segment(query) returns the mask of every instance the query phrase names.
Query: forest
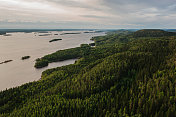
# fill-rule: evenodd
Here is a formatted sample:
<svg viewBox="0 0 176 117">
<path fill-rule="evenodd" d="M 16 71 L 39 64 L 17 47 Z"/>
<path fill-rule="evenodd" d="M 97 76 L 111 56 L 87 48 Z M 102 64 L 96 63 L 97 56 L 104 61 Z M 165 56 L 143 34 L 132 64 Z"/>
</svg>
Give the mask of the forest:
<svg viewBox="0 0 176 117">
<path fill-rule="evenodd" d="M 124 30 L 108 32 L 106 36 L 93 37 L 94 47 L 88 44 L 82 44 L 80 47 L 57 51 L 57 52 L 45 56 L 36 60 L 35 68 L 40 68 L 46 66 L 51 63 L 54 62 L 77 58 L 78 60 L 73 64 L 47 70 L 43 72 L 40 80 L 38 81 L 27 83 L 21 86 L 2 91 L 0 93 L 0 117 L 175 117 L 176 115 L 176 46 L 176 37 L 175 33 L 168 32 L 161 30 L 144 30 L 146 29 L 135 32 Z"/>
</svg>

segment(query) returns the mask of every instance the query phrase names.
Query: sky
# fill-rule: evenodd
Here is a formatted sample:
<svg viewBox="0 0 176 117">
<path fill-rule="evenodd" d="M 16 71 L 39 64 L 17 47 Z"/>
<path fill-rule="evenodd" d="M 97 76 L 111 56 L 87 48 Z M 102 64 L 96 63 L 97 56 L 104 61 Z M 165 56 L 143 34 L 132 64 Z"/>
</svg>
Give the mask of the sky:
<svg viewBox="0 0 176 117">
<path fill-rule="evenodd" d="M 157 28 L 172 29 L 176 28 L 176 0 L 0 0 L 0 29 L 40 29 L 38 28 L 47 29 L 66 29 L 70 28 L 75 29 L 136 29 L 153 28 Z"/>
</svg>

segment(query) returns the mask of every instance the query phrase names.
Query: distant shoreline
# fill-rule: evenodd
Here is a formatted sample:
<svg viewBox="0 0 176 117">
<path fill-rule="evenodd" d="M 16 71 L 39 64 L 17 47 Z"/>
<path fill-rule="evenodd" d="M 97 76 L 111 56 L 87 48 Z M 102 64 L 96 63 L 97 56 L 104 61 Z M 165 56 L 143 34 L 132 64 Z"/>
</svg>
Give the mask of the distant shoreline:
<svg viewBox="0 0 176 117">
<path fill-rule="evenodd" d="M 0 29 L 0 33 L 5 33 L 18 32 L 39 32 L 52 31 L 89 31 L 93 30 L 98 31 L 101 29 Z"/>
<path fill-rule="evenodd" d="M 129 30 L 133 31 L 142 30 L 140 29 L 0 29 L 0 35 L 2 35 L 8 33 L 22 32 L 26 33 L 39 32 L 54 31 L 60 31 L 58 32 L 65 31 L 85 31 L 87 32 L 92 31 L 96 31 L 93 33 L 104 32 L 114 31 L 121 30 Z M 163 30 L 171 32 L 176 32 L 176 29 L 161 29 Z"/>
</svg>

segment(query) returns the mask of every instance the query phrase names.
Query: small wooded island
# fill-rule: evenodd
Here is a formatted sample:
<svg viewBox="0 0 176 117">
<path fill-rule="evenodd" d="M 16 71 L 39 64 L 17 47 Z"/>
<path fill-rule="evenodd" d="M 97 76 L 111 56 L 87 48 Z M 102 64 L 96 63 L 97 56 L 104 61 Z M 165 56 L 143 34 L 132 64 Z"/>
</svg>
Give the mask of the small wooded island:
<svg viewBox="0 0 176 117">
<path fill-rule="evenodd" d="M 0 63 L 1 64 L 12 62 L 14 60 L 7 60 L 5 61 Z"/>
<path fill-rule="evenodd" d="M 29 56 L 23 56 L 21 59 L 23 60 L 28 59 L 31 57 Z"/>
<path fill-rule="evenodd" d="M 81 32 L 77 32 L 73 33 L 63 33 L 59 35 L 63 35 L 74 34 L 81 34 Z"/>
<path fill-rule="evenodd" d="M 53 34 L 40 34 L 42 35 L 37 35 L 40 36 L 49 36 Z"/>
<path fill-rule="evenodd" d="M 53 39 L 49 41 L 50 43 L 53 42 L 63 40 L 61 39 Z"/>
</svg>

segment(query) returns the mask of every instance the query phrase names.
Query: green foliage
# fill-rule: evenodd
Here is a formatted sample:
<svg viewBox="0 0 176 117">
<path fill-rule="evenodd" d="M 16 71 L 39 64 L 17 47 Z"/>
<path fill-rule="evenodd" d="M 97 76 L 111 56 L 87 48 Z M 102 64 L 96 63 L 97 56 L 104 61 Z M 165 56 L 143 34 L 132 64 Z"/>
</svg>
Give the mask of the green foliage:
<svg viewBox="0 0 176 117">
<path fill-rule="evenodd" d="M 31 57 L 29 56 L 23 56 L 21 59 L 23 60 L 28 59 Z"/>
<path fill-rule="evenodd" d="M 53 39 L 49 41 L 50 43 L 53 42 L 63 40 L 61 39 Z"/>
<path fill-rule="evenodd" d="M 34 67 L 38 68 L 42 68 L 43 67 L 48 66 L 49 61 L 44 59 L 37 59 Z"/>
<path fill-rule="evenodd" d="M 91 47 L 87 44 L 83 44 L 79 47 L 65 50 L 57 51 L 57 52 L 43 57 L 37 60 L 36 64 L 43 65 L 42 61 L 46 61 L 47 64 L 52 62 L 57 61 L 80 57 L 75 64 L 51 69 L 43 71 L 41 80 L 25 84 L 21 86 L 0 92 L 0 116 L 6 117 L 29 117 L 33 116 L 44 117 L 70 116 L 77 117 L 96 117 L 100 116 L 109 117 L 113 116 L 116 117 L 172 117 L 176 116 L 176 90 L 175 86 L 176 82 L 176 64 L 175 60 L 176 56 L 176 36 L 152 37 L 133 38 L 131 35 L 121 34 L 117 34 L 113 32 L 105 36 L 97 37 L 93 37 L 96 47 Z"/>
<path fill-rule="evenodd" d="M 84 56 L 82 54 L 82 48 L 85 48 L 83 47 L 76 47 L 78 48 L 73 48 L 64 50 L 60 50 L 52 54 L 47 55 L 41 58 L 36 60 L 35 67 L 37 68 L 41 68 L 49 65 L 47 64 L 49 63 L 55 62 L 71 59 L 73 59 Z"/>
<path fill-rule="evenodd" d="M 176 36 L 176 33 L 172 32 L 168 32 L 163 30 L 157 29 L 146 29 L 137 31 L 131 35 L 135 36 L 133 37 L 156 37 L 171 36 Z"/>
</svg>

